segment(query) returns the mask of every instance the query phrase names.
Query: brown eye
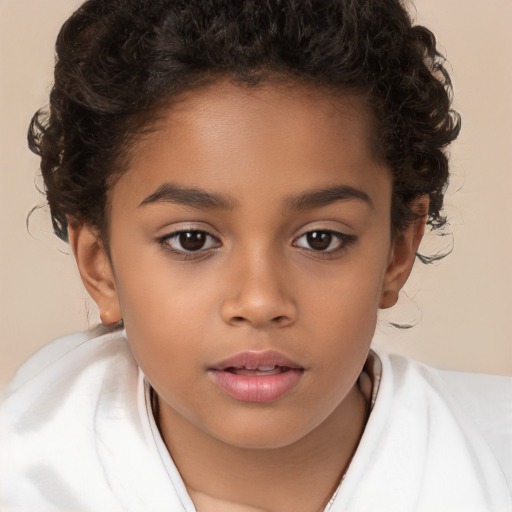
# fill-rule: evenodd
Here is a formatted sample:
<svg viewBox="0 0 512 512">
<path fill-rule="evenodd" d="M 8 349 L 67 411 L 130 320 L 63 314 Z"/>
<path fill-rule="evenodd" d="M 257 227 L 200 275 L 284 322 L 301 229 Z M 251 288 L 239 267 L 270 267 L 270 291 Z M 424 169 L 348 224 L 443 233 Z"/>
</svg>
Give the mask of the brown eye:
<svg viewBox="0 0 512 512">
<path fill-rule="evenodd" d="M 220 245 L 218 240 L 210 234 L 204 231 L 198 230 L 188 230 L 186 231 L 182 231 L 176 232 L 164 238 L 162 242 L 166 244 L 174 251 L 182 253 L 194 252 L 211 249 Z"/>
<path fill-rule="evenodd" d="M 356 237 L 352 235 L 348 235 L 340 232 L 329 230 L 312 230 L 300 236 L 294 241 L 293 245 L 313 252 L 333 255 L 342 251 L 347 248 L 351 244 L 355 242 Z"/>
<path fill-rule="evenodd" d="M 188 251 L 196 251 L 201 249 L 204 247 L 206 240 L 206 235 L 204 232 L 196 231 L 192 231 L 188 232 L 183 232 L 178 235 L 178 239 L 180 244 L 182 248 Z"/>
<path fill-rule="evenodd" d="M 327 250 L 330 246 L 333 238 L 333 233 L 326 231 L 314 231 L 307 233 L 306 238 L 308 244 L 311 249 L 319 251 L 323 251 Z"/>
</svg>

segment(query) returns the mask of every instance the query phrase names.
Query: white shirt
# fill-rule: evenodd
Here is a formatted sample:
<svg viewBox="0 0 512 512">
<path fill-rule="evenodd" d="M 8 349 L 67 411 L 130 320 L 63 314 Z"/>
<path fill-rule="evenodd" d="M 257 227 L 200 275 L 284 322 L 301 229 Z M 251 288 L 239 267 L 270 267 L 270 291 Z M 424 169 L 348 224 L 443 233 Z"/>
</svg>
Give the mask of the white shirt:
<svg viewBox="0 0 512 512">
<path fill-rule="evenodd" d="M 62 338 L 48 345 L 22 367 L 10 386 L 10 393 L 2 407 L 0 422 L 0 511 L 5 512 L 194 512 L 195 508 L 156 427 L 150 406 L 147 381 L 133 359 L 123 331 L 92 338 L 88 332 Z M 512 512 L 512 378 L 439 371 L 400 356 L 377 352 L 374 378 L 375 402 L 360 443 L 343 481 L 329 506 L 329 512 L 406 511 L 435 512 Z"/>
</svg>

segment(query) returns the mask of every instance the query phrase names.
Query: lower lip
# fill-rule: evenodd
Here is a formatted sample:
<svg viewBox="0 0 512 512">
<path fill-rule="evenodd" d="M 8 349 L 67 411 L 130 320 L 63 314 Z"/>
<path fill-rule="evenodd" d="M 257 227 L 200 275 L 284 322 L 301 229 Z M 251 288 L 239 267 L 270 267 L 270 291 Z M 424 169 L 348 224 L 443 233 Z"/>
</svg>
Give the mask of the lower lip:
<svg viewBox="0 0 512 512">
<path fill-rule="evenodd" d="M 266 376 L 262 375 L 254 376 L 243 376 L 220 370 L 211 370 L 210 373 L 216 385 L 233 398 L 241 401 L 262 403 L 276 401 L 284 396 L 297 386 L 303 374 L 303 370 L 297 369 L 289 369 L 288 371 L 278 374 Z"/>
</svg>

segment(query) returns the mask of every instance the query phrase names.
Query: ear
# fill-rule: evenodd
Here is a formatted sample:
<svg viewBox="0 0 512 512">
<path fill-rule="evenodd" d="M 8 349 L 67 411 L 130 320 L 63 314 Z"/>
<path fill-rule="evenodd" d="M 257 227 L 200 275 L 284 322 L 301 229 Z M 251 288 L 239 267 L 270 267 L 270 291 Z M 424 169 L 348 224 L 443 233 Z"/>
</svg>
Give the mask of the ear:
<svg viewBox="0 0 512 512">
<path fill-rule="evenodd" d="M 417 212 L 419 216 L 417 220 L 407 226 L 404 232 L 396 235 L 392 247 L 388 267 L 385 274 L 379 306 L 382 309 L 391 308 L 398 300 L 399 292 L 405 284 L 411 272 L 415 260 L 419 245 L 423 237 L 425 231 L 429 202 L 428 196 L 421 196 L 414 204 L 412 209 Z"/>
<path fill-rule="evenodd" d="M 122 317 L 115 282 L 113 270 L 110 260 L 97 230 L 89 226 L 76 222 L 68 222 L 68 231 L 69 241 L 75 257 L 82 281 L 88 292 L 98 307 L 102 323 L 106 325 L 112 325 L 118 322 Z"/>
</svg>

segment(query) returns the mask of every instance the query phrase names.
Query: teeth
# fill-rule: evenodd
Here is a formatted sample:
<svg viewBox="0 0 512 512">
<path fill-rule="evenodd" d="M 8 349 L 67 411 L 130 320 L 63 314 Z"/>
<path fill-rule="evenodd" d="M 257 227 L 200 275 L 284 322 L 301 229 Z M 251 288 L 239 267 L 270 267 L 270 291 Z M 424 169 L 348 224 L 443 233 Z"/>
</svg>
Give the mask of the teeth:
<svg viewBox="0 0 512 512">
<path fill-rule="evenodd" d="M 286 367 L 281 367 L 277 365 L 272 366 L 260 366 L 256 368 L 242 367 L 239 368 L 233 367 L 228 368 L 224 370 L 237 375 L 249 377 L 254 376 L 263 376 L 267 377 L 280 374 L 290 370 Z"/>
<path fill-rule="evenodd" d="M 243 367 L 248 370 L 249 370 L 270 371 L 275 369 L 276 367 L 276 365 L 268 366 L 259 366 L 247 365 Z"/>
</svg>

